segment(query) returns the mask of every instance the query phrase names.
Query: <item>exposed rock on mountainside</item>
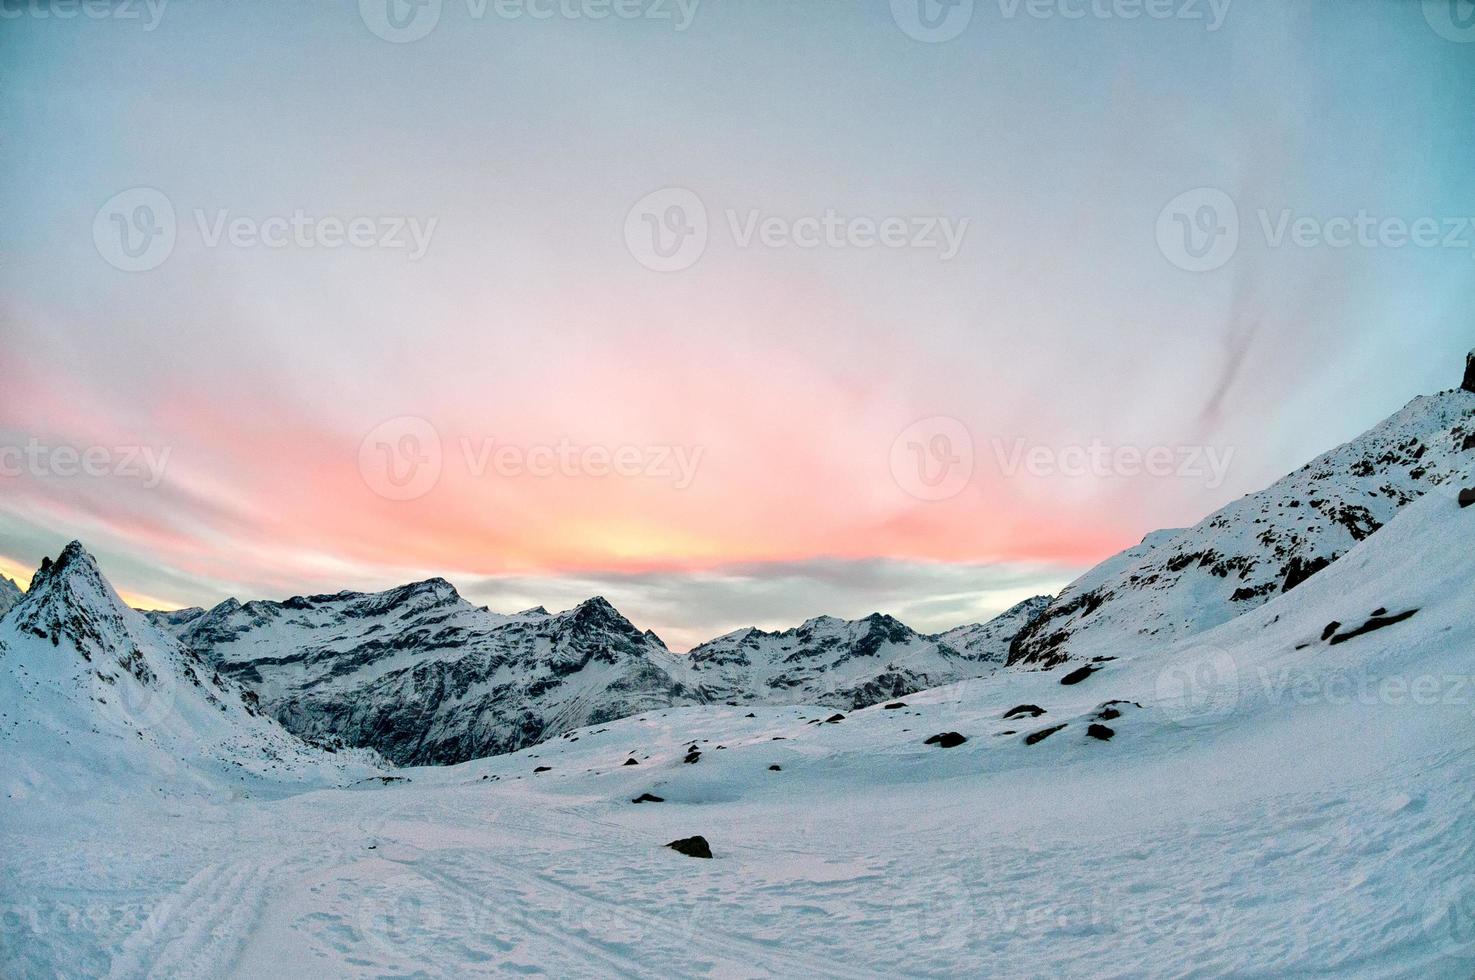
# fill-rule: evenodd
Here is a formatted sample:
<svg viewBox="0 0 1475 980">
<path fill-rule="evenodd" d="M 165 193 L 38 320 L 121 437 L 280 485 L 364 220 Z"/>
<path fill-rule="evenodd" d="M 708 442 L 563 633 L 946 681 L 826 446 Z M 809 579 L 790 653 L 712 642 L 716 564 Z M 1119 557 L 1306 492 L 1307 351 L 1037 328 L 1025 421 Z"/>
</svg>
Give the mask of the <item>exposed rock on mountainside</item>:
<svg viewBox="0 0 1475 980">
<path fill-rule="evenodd" d="M 949 631 L 959 646 L 920 634 L 880 614 L 853 623 L 825 616 L 783 633 L 743 630 L 703 645 L 688 656 L 672 654 L 653 631 L 637 629 L 601 597 L 554 616 L 541 607 L 507 617 L 470 604 L 441 578 L 373 594 L 345 593 L 241 604 L 231 599 L 212 609 L 150 614 L 197 653 L 258 693 L 264 708 L 290 729 L 309 739 L 337 738 L 350 745 L 366 745 L 399 764 L 448 764 L 519 749 L 580 727 L 664 707 L 702 703 L 821 703 L 843 708 L 859 707 L 995 670 L 1013 634 L 1048 602 L 1043 596 L 1025 601 L 991 622 Z"/>
<path fill-rule="evenodd" d="M 181 779 L 194 783 L 238 785 L 251 779 L 285 780 L 320 779 L 335 783 L 349 773 L 368 774 L 374 761 L 366 754 L 340 760 L 310 747 L 261 714 L 254 694 L 219 676 L 215 670 L 121 601 L 84 548 L 72 541 L 55 560 L 45 559 L 29 590 L 0 625 L 0 698 L 6 709 L 0 735 L 12 777 L 24 784 L 67 783 L 73 792 L 91 793 L 117 775 L 130 780 Z"/>
<path fill-rule="evenodd" d="M 961 627 L 936 636 L 921 635 L 888 615 L 876 614 L 856 622 L 820 616 L 795 628 L 775 633 L 748 627 L 694 647 L 689 656 L 689 685 L 707 700 L 726 703 L 813 703 L 846 708 L 858 708 L 986 673 L 1004 658 L 1010 638 L 1044 609 L 1048 597 L 1036 597 L 1019 604 L 986 624 Z"/>
<path fill-rule="evenodd" d="M 369 745 L 398 764 L 444 764 L 514 750 L 574 728 L 676 704 L 696 703 L 680 682 L 678 658 L 632 625 L 601 597 L 554 616 L 539 608 L 507 617 L 467 603 L 444 579 L 433 579 L 374 594 L 345 593 L 241 604 L 231 600 L 175 626 L 181 638 L 226 673 L 255 688 L 265 708 L 290 729 L 308 736 L 338 736 L 353 745 Z"/>
<path fill-rule="evenodd" d="M 1475 460 L 1475 389 L 1467 367 L 1466 387 L 1419 398 L 1368 432 L 1322 456 L 1268 488 L 1235 501 L 1191 529 L 1153 532 L 1139 545 L 1111 558 L 1063 590 L 1047 610 L 1013 639 L 1007 663 L 1047 667 L 1132 642 L 1148 644 L 1164 643 L 1217 626 L 1300 584 L 1383 526 L 1406 504 L 1449 483 Z"/>
</svg>

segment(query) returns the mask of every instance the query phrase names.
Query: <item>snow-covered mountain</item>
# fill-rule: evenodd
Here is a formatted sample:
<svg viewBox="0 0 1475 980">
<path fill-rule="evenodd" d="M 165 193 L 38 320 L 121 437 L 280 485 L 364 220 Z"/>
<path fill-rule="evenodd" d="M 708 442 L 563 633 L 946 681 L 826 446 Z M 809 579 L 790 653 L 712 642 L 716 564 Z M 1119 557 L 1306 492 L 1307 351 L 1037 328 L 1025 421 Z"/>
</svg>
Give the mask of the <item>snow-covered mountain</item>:
<svg viewBox="0 0 1475 980">
<path fill-rule="evenodd" d="M 25 594 L 15 582 L 0 575 L 0 617 L 4 616 L 12 608 L 19 603 Z"/>
<path fill-rule="evenodd" d="M 689 684 L 705 700 L 722 703 L 759 704 L 817 704 L 852 709 L 984 674 L 1003 661 L 1011 638 L 1043 610 L 1050 597 L 1034 597 L 1017 605 L 987 623 L 964 626 L 934 636 L 920 634 L 891 617 L 878 613 L 854 622 L 826 616 L 811 619 L 796 628 L 773 632 L 748 627 L 696 646 L 687 658 Z"/>
<path fill-rule="evenodd" d="M 284 782 L 315 782 L 329 786 L 376 771 L 364 752 L 335 755 L 307 745 L 260 712 L 255 695 L 230 681 L 121 601 L 84 548 L 72 541 L 55 560 L 45 559 L 23 598 L 0 623 L 0 745 L 7 761 L 4 778 L 7 793 L 18 798 L 45 786 L 67 794 L 90 795 L 105 788 L 152 786 L 162 781 L 181 782 L 203 788 L 251 790 Z"/>
<path fill-rule="evenodd" d="M 1297 586 L 1386 524 L 1404 505 L 1443 485 L 1475 458 L 1475 353 L 1471 353 L 1463 387 L 1415 399 L 1396 414 L 1350 442 L 1323 455 L 1268 488 L 1235 501 L 1191 528 L 1153 532 L 1139 545 L 1107 560 L 1064 589 L 1048 609 L 1013 641 L 1007 663 L 1046 667 L 1095 655 L 1127 638 L 1154 645 L 1192 635 L 1230 620 Z"/>
<path fill-rule="evenodd" d="M 1157 651 L 1123 633 L 1096 672 L 1004 670 L 819 725 L 808 708 L 706 705 L 646 712 L 518 752 L 454 766 L 411 769 L 359 786 L 201 808 L 147 787 L 105 811 L 40 797 L 0 808 L 0 876 L 16 908 L 0 918 L 0 976 L 291 976 L 408 976 L 543 972 L 559 975 L 1213 977 L 1468 978 L 1475 953 L 1471 680 L 1475 675 L 1475 508 L 1429 493 L 1313 579 L 1230 622 Z M 666 845 L 700 834 L 713 860 L 696 860 Z"/>
<path fill-rule="evenodd" d="M 987 622 L 960 626 L 936 635 L 935 639 L 959 651 L 969 658 L 981 663 L 1002 663 L 1006 661 L 1012 639 L 1042 615 L 1053 600 L 1053 596 L 1041 595 L 1024 600 Z"/>
<path fill-rule="evenodd" d="M 552 615 L 540 608 L 508 617 L 468 603 L 447 581 L 437 578 L 374 594 L 344 593 L 241 604 L 233 600 L 192 616 L 156 616 L 205 659 L 258 692 L 264 708 L 292 730 L 309 737 L 339 737 L 352 745 L 368 745 L 398 764 L 445 764 L 518 749 L 575 728 L 674 704 L 697 703 L 680 682 L 681 661 L 650 634 L 641 632 L 602 598 L 595 597 L 566 612 Z"/>
<path fill-rule="evenodd" d="M 558 615 L 539 607 L 509 617 L 472 605 L 441 578 L 376 593 L 353 592 L 241 604 L 231 599 L 208 611 L 194 609 L 148 615 L 202 657 L 256 692 L 264 708 L 295 733 L 371 747 L 398 764 L 448 764 L 524 748 L 572 730 L 657 708 L 715 702 L 778 704 L 817 703 L 852 708 L 986 673 L 1002 660 L 1010 639 L 1045 603 L 1043 596 L 1020 604 L 991 622 L 950 631 L 949 638 L 924 636 L 879 613 L 854 622 L 824 616 L 779 634 L 743 629 L 676 656 L 650 630 L 642 632 L 599 596 Z"/>
</svg>

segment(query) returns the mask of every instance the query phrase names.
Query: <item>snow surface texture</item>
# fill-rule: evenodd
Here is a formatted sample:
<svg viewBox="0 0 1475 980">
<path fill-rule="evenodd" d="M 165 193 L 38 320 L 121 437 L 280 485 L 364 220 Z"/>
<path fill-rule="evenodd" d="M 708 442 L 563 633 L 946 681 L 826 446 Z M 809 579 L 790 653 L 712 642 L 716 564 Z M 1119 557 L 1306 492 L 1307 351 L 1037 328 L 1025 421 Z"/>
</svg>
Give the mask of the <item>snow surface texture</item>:
<svg viewBox="0 0 1475 980">
<path fill-rule="evenodd" d="M 1050 667 L 1071 659 L 1085 659 L 1129 641 L 1158 646 L 1218 626 L 1296 586 L 1388 522 L 1407 503 L 1443 486 L 1475 460 L 1475 392 L 1457 389 L 1417 399 L 1364 435 L 1322 456 L 1264 490 L 1241 498 L 1189 529 L 1155 532 L 1139 545 L 1097 567 L 1062 591 L 1046 612 L 1015 638 L 1007 663 Z"/>
<path fill-rule="evenodd" d="M 7 805 L 0 809 L 0 877 L 6 891 L 0 975 L 141 977 L 458 976 L 534 972 L 571 976 L 1315 976 L 1469 978 L 1475 964 L 1475 749 L 1470 740 L 1475 691 L 1475 513 L 1442 492 L 1428 495 L 1317 575 L 1229 623 L 1148 652 L 1128 637 L 1099 661 L 1047 671 L 1004 671 L 828 720 L 831 708 L 705 706 L 656 709 L 509 755 L 283 797 L 232 793 L 233 773 L 206 765 L 156 780 L 101 811 L 37 792 L 14 774 L 89 760 L 106 770 L 154 752 L 143 739 L 13 738 L 14 718 L 84 701 L 7 698 Z M 54 681 L 76 683 L 72 642 L 25 634 L 13 617 L 3 625 L 8 657 L 66 662 Z M 714 859 L 687 858 L 664 845 L 700 834 Z M 926 742 L 945 731 L 967 740 L 946 750 Z"/>
<path fill-rule="evenodd" d="M 371 747 L 397 764 L 450 764 L 527 747 L 571 730 L 657 708 L 708 703 L 775 704 L 822 703 L 848 709 L 991 672 L 1004 660 L 1010 640 L 1049 600 L 1029 599 L 986 624 L 960 628 L 940 637 L 923 636 L 880 614 L 852 622 L 822 616 L 781 634 L 745 629 L 702 645 L 688 655 L 672 654 L 653 632 L 642 632 L 599 596 L 558 615 L 539 608 L 509 617 L 472 605 L 440 578 L 376 594 L 344 593 L 274 602 L 225 602 L 214 609 L 149 614 L 204 659 L 257 693 L 264 708 L 294 732 L 313 738 L 341 738 L 346 744 Z"/>
</svg>

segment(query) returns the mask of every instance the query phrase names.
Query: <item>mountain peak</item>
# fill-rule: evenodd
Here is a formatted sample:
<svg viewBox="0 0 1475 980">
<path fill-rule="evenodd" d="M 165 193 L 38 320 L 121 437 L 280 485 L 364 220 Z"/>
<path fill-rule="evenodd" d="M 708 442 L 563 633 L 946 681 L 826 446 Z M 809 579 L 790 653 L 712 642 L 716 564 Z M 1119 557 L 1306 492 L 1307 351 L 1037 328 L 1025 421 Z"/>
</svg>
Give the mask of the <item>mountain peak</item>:
<svg viewBox="0 0 1475 980">
<path fill-rule="evenodd" d="M 1472 349 L 1467 355 L 1465 373 L 1462 386 L 1462 390 L 1475 393 L 1475 349 Z"/>
<path fill-rule="evenodd" d="M 85 591 L 99 591 L 102 597 L 109 597 L 112 591 L 103 577 L 94 558 L 79 541 L 73 540 L 62 551 L 55 560 L 45 556 L 33 578 L 28 595 L 35 597 L 42 597 L 65 584 L 71 585 L 74 591 L 79 586 Z"/>
<path fill-rule="evenodd" d="M 13 611 L 17 625 L 29 634 L 48 639 L 55 647 L 63 639 L 69 640 L 84 658 L 89 659 L 98 652 L 120 655 L 130 653 L 134 646 L 129 629 L 129 617 L 137 615 L 124 603 L 101 573 L 94 558 L 79 541 L 72 541 L 55 559 L 45 558 L 33 578 L 30 589 Z"/>
</svg>

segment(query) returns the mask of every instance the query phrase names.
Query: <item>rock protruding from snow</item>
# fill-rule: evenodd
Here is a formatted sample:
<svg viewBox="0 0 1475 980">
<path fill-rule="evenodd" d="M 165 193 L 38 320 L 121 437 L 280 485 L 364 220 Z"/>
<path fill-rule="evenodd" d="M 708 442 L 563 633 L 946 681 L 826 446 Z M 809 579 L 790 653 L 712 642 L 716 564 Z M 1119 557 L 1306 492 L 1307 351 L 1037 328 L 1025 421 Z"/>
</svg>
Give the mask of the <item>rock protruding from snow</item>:
<svg viewBox="0 0 1475 980">
<path fill-rule="evenodd" d="M 1325 454 L 1264 490 L 1239 499 L 1189 529 L 1151 534 L 1140 545 L 1102 563 L 1062 591 L 1045 612 L 1014 638 L 1007 663 L 1048 667 L 1104 652 L 1170 643 L 1220 625 L 1303 583 L 1390 521 L 1406 504 L 1461 477 L 1475 459 L 1475 393 L 1454 389 L 1418 399 L 1355 440 Z"/>
<path fill-rule="evenodd" d="M 1462 386 L 1462 390 L 1469 392 L 1475 393 L 1475 350 L 1471 350 L 1467 356 L 1466 368 Z"/>
</svg>

